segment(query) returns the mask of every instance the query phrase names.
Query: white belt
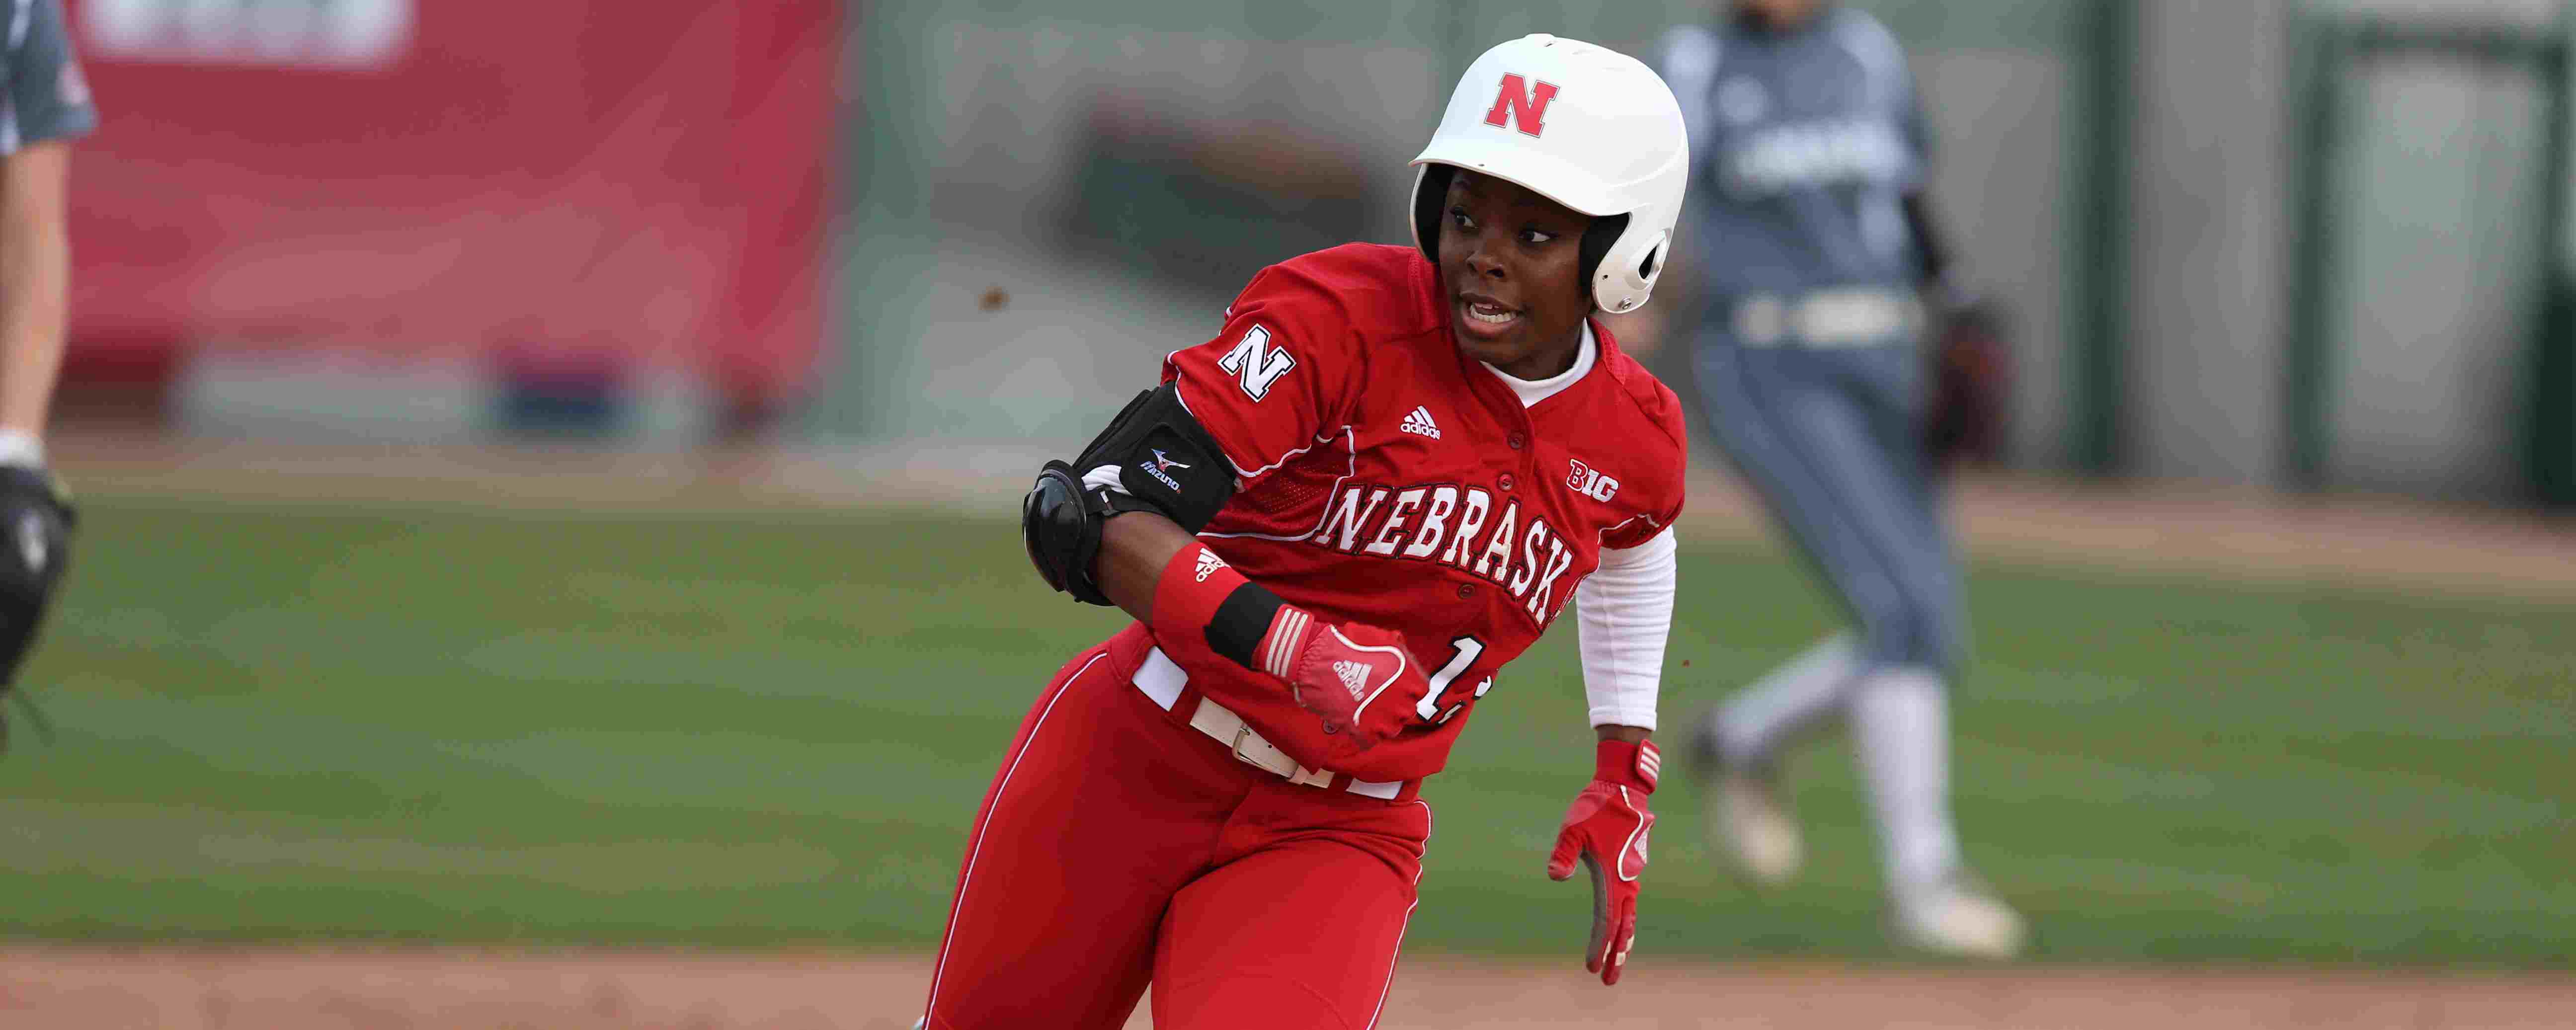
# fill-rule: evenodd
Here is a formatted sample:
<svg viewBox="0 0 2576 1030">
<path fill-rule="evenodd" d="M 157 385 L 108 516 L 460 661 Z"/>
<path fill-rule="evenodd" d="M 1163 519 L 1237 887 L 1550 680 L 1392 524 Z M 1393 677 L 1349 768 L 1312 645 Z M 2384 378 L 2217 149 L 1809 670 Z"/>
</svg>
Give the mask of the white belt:
<svg viewBox="0 0 2576 1030">
<path fill-rule="evenodd" d="M 1328 770 L 1306 768 L 1265 739 L 1236 713 L 1203 694 L 1188 725 L 1228 746 L 1239 761 L 1300 784 L 1329 790 L 1335 774 Z M 1186 686 L 1186 673 L 1157 647 L 1149 651 L 1133 678 L 1135 686 L 1162 709 L 1171 711 Z M 1403 782 L 1378 783 L 1352 780 L 1346 788 L 1349 792 L 1389 800 L 1399 796 Z"/>
<path fill-rule="evenodd" d="M 1798 295 L 1758 294 L 1739 300 L 1733 308 L 1734 331 L 1745 346 L 1764 347 L 1788 343 L 1823 348 L 1868 346 L 1891 342 L 1893 337 L 1918 326 L 1922 317 L 1917 302 L 1895 291 L 1875 288 L 1851 288 L 1816 291 Z"/>
</svg>

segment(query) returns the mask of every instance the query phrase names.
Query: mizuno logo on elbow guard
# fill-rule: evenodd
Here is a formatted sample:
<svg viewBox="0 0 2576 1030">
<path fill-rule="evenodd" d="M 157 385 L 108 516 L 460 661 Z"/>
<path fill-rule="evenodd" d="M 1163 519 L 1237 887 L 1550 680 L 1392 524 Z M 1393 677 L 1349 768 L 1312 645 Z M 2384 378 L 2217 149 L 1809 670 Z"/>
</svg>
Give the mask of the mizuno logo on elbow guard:
<svg viewBox="0 0 2576 1030">
<path fill-rule="evenodd" d="M 1163 450 L 1155 448 L 1153 459 L 1141 463 L 1138 467 L 1176 493 L 1181 492 L 1182 488 L 1175 478 L 1167 473 L 1165 469 L 1190 469 L 1191 465 L 1168 458 Z"/>
</svg>

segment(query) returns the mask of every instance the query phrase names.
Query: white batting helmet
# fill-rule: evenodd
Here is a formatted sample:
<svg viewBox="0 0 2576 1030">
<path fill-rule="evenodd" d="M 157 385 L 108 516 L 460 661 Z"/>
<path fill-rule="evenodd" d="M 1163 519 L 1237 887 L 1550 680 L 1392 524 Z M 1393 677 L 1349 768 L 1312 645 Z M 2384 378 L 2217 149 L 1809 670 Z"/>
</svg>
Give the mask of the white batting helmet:
<svg viewBox="0 0 2576 1030">
<path fill-rule="evenodd" d="M 1581 266 L 1599 310 L 1632 312 L 1646 301 L 1666 262 L 1688 179 L 1689 147 L 1681 108 L 1667 84 L 1643 62 L 1602 46 L 1536 33 L 1491 47 L 1465 71 L 1429 144 L 1411 163 L 1418 169 L 1412 204 L 1415 243 L 1436 264 L 1440 210 L 1454 167 L 1513 182 L 1596 220 L 1581 242 Z"/>
</svg>

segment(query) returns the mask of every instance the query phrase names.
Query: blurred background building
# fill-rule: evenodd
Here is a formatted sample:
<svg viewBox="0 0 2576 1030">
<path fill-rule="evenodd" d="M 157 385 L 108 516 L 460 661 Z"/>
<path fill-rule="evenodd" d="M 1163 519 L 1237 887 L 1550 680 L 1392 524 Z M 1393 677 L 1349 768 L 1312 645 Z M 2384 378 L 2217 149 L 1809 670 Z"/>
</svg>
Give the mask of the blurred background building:
<svg viewBox="0 0 2576 1030">
<path fill-rule="evenodd" d="M 1493 42 L 1545 30 L 1645 54 L 1674 22 L 1714 17 L 1714 0 L 1584 4 L 1427 0 L 1317 5 L 1129 0 L 648 5 L 569 1 L 507 7 L 394 0 L 72 0 L 72 15 L 106 122 L 80 158 L 71 392 L 87 410 L 233 436 L 411 441 L 574 433 L 652 449 L 749 436 L 791 444 L 1047 450 L 1081 439 L 1174 348 L 1203 341 L 1232 291 L 1263 264 L 1348 239 L 1400 242 L 1408 167 L 1464 62 Z M 1937 136 L 1935 192 L 1975 282 L 2014 311 L 2019 343 L 2011 463 L 2029 470 L 2576 503 L 2576 334 L 2567 315 L 2567 26 L 2551 0 L 1858 0 L 1907 43 Z"/>
</svg>

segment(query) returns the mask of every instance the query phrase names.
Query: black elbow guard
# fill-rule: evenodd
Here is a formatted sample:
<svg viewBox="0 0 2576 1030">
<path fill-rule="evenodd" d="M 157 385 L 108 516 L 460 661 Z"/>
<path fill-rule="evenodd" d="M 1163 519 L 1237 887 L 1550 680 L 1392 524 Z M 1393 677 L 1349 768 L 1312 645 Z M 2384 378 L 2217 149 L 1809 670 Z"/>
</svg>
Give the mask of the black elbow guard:
<svg viewBox="0 0 2576 1030">
<path fill-rule="evenodd" d="M 1069 464 L 1057 459 L 1046 464 L 1024 499 L 1022 518 L 1025 543 L 1032 563 L 1051 588 L 1068 593 L 1084 603 L 1103 605 L 1110 603 L 1092 580 L 1103 524 L 1112 512 L 1105 491 L 1085 491 Z"/>
<path fill-rule="evenodd" d="M 1023 532 L 1031 560 L 1049 586 L 1088 604 L 1110 605 L 1093 578 L 1104 524 L 1111 516 L 1128 511 L 1157 511 L 1194 534 L 1233 496 L 1233 469 L 1214 440 L 1183 406 L 1172 383 L 1139 393 L 1072 462 L 1049 461 L 1023 501 Z M 1118 487 L 1097 484 L 1094 471 L 1114 466 Z"/>
</svg>

